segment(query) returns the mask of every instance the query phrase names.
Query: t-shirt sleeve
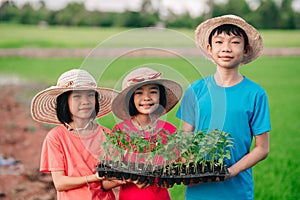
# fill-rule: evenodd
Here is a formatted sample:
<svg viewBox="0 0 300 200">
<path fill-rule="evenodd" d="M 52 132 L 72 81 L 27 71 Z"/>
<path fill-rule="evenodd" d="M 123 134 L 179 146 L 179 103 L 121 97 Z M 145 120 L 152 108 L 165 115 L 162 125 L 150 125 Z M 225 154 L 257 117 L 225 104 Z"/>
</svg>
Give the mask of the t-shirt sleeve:
<svg viewBox="0 0 300 200">
<path fill-rule="evenodd" d="M 195 126 L 196 106 L 195 108 L 196 96 L 194 91 L 191 86 L 185 91 L 185 93 L 183 97 L 178 110 L 176 114 L 176 117 L 190 124 L 191 125 Z"/>
<path fill-rule="evenodd" d="M 258 93 L 256 97 L 255 104 L 255 108 L 252 117 L 250 121 L 250 125 L 254 136 L 270 131 L 271 130 L 270 117 L 270 115 L 268 103 L 268 99 L 265 91 L 261 91 L 263 92 Z"/>
<path fill-rule="evenodd" d="M 169 132 L 171 133 L 169 134 L 174 134 L 175 133 L 177 129 L 174 125 L 170 123 L 166 123 L 164 127 L 164 129 L 168 131 Z"/>
<path fill-rule="evenodd" d="M 64 170 L 65 166 L 64 165 L 63 159 L 64 161 L 64 155 L 61 146 L 59 142 L 54 140 L 54 139 L 52 136 L 51 131 L 46 137 L 43 143 L 41 155 L 40 171 L 43 172 L 47 172 Z"/>
</svg>

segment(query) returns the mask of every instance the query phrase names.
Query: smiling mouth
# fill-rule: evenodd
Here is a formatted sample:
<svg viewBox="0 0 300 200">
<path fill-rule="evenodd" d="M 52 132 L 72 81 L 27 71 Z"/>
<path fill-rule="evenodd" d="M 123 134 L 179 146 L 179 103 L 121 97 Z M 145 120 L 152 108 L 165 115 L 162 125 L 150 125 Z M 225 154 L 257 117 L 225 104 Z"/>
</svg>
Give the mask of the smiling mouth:
<svg viewBox="0 0 300 200">
<path fill-rule="evenodd" d="M 82 108 L 79 110 L 84 111 L 86 112 L 91 110 L 93 108 Z"/>
<path fill-rule="evenodd" d="M 234 58 L 231 56 L 220 56 L 221 59 L 228 60 Z"/>
<path fill-rule="evenodd" d="M 153 102 L 152 104 L 140 104 L 140 107 L 146 108 L 150 108 L 150 107 L 154 106 Z"/>
</svg>

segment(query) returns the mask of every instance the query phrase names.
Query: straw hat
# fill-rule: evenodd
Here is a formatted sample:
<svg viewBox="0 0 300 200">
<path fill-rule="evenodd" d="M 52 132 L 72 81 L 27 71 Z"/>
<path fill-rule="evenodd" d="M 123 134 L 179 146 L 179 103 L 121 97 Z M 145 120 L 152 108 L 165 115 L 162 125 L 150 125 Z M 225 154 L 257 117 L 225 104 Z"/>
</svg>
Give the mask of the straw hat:
<svg viewBox="0 0 300 200">
<path fill-rule="evenodd" d="M 182 95 L 182 87 L 177 83 L 171 80 L 161 78 L 161 73 L 149 68 L 143 67 L 135 70 L 128 74 L 124 79 L 122 83 L 122 90 L 113 101 L 112 106 L 112 111 L 114 115 L 123 120 L 127 120 L 131 117 L 129 114 L 128 109 L 129 103 L 129 99 L 126 99 L 126 95 L 128 97 L 132 96 L 133 92 L 138 88 L 144 85 L 149 84 L 159 84 L 165 87 L 166 97 L 166 106 L 164 112 L 159 115 L 165 114 L 171 110 L 177 103 L 180 99 Z"/>
<path fill-rule="evenodd" d="M 111 103 L 113 99 L 117 94 L 117 92 L 113 90 L 105 88 L 98 88 L 95 79 L 86 71 L 79 69 L 73 69 L 62 74 L 58 79 L 56 86 L 52 86 L 38 93 L 33 99 L 31 103 L 31 114 L 34 120 L 41 122 L 49 123 L 54 124 L 61 124 L 57 117 L 56 108 L 57 103 L 56 100 L 58 96 L 65 92 L 75 90 L 96 90 L 99 94 L 99 102 L 100 108 L 99 112 L 95 118 L 99 118 L 111 112 Z"/>
<path fill-rule="evenodd" d="M 244 30 L 247 35 L 249 41 L 250 51 L 248 55 L 246 56 L 242 62 L 242 64 L 245 64 L 250 62 L 254 60 L 262 54 L 263 48 L 263 42 L 260 34 L 254 27 L 249 24 L 244 20 L 241 17 L 233 15 L 226 15 L 222 16 L 209 19 L 205 21 L 198 26 L 195 31 L 195 38 L 196 44 L 201 50 L 203 55 L 207 58 L 211 60 L 212 60 L 211 56 L 208 54 L 207 49 L 208 42 L 209 36 L 212 31 L 212 30 L 221 25 L 228 24 L 230 24 L 235 25 Z"/>
</svg>

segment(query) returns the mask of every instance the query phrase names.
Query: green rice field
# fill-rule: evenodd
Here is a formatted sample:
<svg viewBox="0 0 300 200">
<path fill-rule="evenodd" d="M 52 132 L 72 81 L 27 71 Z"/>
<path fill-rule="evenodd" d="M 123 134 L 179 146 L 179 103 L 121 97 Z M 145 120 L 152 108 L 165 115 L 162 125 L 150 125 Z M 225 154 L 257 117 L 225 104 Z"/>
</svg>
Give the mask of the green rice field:
<svg viewBox="0 0 300 200">
<path fill-rule="evenodd" d="M 92 28 L 84 27 L 65 27 L 61 26 L 55 27 L 50 26 L 46 28 L 38 28 L 37 26 L 29 25 L 24 25 L 6 24 L 0 23 L 0 48 L 21 48 L 25 47 L 46 48 L 50 47 L 59 48 L 71 48 L 94 47 L 114 35 L 118 35 L 119 33 L 133 30 L 135 29 L 115 28 L 106 28 L 96 27 Z M 264 43 L 265 47 L 300 47 L 300 30 L 260 30 Z M 194 30 L 186 29 L 177 29 L 171 31 L 176 31 L 181 33 L 192 39 L 194 38 Z M 132 36 L 132 39 L 143 42 L 143 40 L 154 36 L 146 33 L 142 36 Z M 187 46 L 186 42 L 181 42 L 176 38 L 172 40 L 174 46 Z M 132 45 L 132 40 L 130 38 L 126 38 L 120 45 L 127 46 Z M 165 41 L 157 41 L 160 43 Z"/>
</svg>

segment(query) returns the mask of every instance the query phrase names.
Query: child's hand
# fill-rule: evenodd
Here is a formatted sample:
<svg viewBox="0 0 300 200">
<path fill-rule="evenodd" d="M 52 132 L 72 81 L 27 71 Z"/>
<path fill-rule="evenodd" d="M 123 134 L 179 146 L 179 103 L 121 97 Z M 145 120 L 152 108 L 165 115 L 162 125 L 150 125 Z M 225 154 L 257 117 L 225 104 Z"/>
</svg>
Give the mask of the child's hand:
<svg viewBox="0 0 300 200">
<path fill-rule="evenodd" d="M 227 179 L 231 178 L 237 175 L 236 169 L 235 171 L 232 167 L 230 168 L 228 168 L 229 175 L 227 175 L 226 174 L 225 179 Z"/>
<path fill-rule="evenodd" d="M 127 179 L 126 182 L 135 184 L 137 187 L 141 189 L 141 188 L 145 188 L 149 186 L 150 186 L 149 181 L 147 180 L 141 183 L 140 181 L 139 183 L 139 180 L 132 181 L 131 179 Z"/>
<path fill-rule="evenodd" d="M 146 181 L 142 183 L 141 183 L 137 181 L 135 182 L 137 183 L 135 183 L 138 188 L 146 188 L 151 185 L 148 183 L 150 182 Z"/>
<path fill-rule="evenodd" d="M 167 188 L 171 188 L 175 185 L 174 184 L 170 185 L 165 181 L 164 180 L 163 185 L 158 185 L 158 187 L 164 188 L 169 189 Z"/>
<path fill-rule="evenodd" d="M 118 185 L 123 185 L 127 183 L 125 180 L 115 179 L 113 180 L 109 180 L 111 181 Z"/>
<path fill-rule="evenodd" d="M 106 177 L 105 176 L 101 177 L 99 177 L 99 173 L 97 171 L 95 174 L 96 179 L 101 181 L 106 179 Z"/>
</svg>

